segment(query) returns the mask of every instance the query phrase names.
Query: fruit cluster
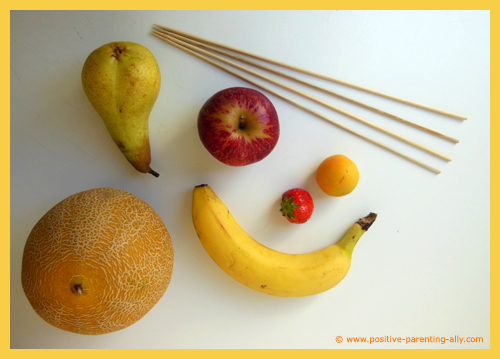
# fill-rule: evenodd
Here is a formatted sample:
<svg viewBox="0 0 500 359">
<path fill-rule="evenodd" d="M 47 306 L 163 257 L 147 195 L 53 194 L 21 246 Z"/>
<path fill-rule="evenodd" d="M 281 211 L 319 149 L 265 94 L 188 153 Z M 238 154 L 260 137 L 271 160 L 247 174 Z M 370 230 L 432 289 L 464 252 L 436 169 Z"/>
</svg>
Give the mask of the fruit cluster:
<svg viewBox="0 0 500 359">
<path fill-rule="evenodd" d="M 47 212 L 33 228 L 25 245 L 22 267 L 22 286 L 34 310 L 47 322 L 62 329 L 82 334 L 102 334 L 122 329 L 136 322 L 154 306 L 166 291 L 171 277 L 174 257 L 169 233 L 160 218 L 148 204 L 131 194 L 112 188 L 98 188 L 77 193 L 60 202 Z M 357 221 L 339 243 L 309 254 L 293 255 L 276 252 L 259 244 L 244 232 L 208 185 L 201 185 L 194 188 L 192 210 L 193 224 L 203 246 L 216 263 L 231 277 L 253 289 L 277 296 L 302 296 L 315 294 L 329 289 L 341 281 L 349 270 L 351 254 L 355 244 L 377 217 L 374 213 Z M 92 52 L 85 61 L 81 75 L 83 89 L 90 103 L 103 120 L 111 137 L 126 158 L 138 172 L 160 176 L 150 166 L 151 158 L 148 128 L 149 115 L 160 91 L 160 71 L 154 56 L 143 46 L 130 42 L 114 42 L 102 46 Z M 260 92 L 249 88 L 233 87 L 217 92 L 202 106 L 197 119 L 200 140 L 211 155 L 221 162 L 231 166 L 246 166 L 265 159 L 276 146 L 280 133 L 278 115 L 271 101 Z M 323 160 L 316 172 L 317 185 L 329 196 L 345 196 L 357 186 L 359 174 L 357 168 L 346 156 L 335 155 Z M 314 206 L 309 192 L 295 188 L 283 193 L 280 211 L 291 223 L 305 223 L 310 217 Z"/>
<path fill-rule="evenodd" d="M 271 101 L 264 95 L 258 91 L 249 88 L 233 87 L 218 92 L 208 99 L 199 111 L 198 120 L 198 132 L 201 141 L 210 154 L 222 163 L 232 166 L 243 166 L 258 162 L 268 156 L 275 147 L 278 141 L 280 132 L 278 115 Z M 353 191 L 358 182 L 359 173 L 355 164 L 344 155 L 334 155 L 325 159 L 319 166 L 316 173 L 316 180 L 319 187 L 328 195 L 336 197 L 343 196 Z M 305 222 L 310 218 L 314 207 L 312 198 L 306 190 L 298 188 L 293 188 L 283 193 L 280 211 L 285 218 L 292 223 L 300 224 Z"/>
<path fill-rule="evenodd" d="M 329 196 L 338 197 L 346 195 L 352 192 L 357 185 L 359 178 L 359 173 L 355 164 L 344 155 L 334 155 L 325 159 L 319 166 L 316 172 L 316 181 L 319 187 Z M 280 211 L 289 222 L 297 224 L 305 223 L 311 217 L 314 207 L 313 201 L 310 195 L 305 189 L 295 188 L 289 190 L 282 194 L 282 199 Z"/>
</svg>

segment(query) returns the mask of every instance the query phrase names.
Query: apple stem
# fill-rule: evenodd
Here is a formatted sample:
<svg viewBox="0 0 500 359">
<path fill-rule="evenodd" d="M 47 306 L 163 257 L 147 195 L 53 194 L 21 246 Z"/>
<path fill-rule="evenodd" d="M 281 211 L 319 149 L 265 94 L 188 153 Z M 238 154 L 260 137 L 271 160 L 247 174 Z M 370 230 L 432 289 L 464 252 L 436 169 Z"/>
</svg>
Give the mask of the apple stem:
<svg viewBox="0 0 500 359">
<path fill-rule="evenodd" d="M 238 123 L 238 127 L 239 129 L 243 129 L 245 126 L 246 120 L 245 122 L 245 117 L 241 116 L 239 119 Z"/>
<path fill-rule="evenodd" d="M 156 177 L 157 178 L 159 177 L 159 173 L 158 173 L 152 169 L 150 168 L 151 169 L 147 172 L 149 173 Z"/>
</svg>

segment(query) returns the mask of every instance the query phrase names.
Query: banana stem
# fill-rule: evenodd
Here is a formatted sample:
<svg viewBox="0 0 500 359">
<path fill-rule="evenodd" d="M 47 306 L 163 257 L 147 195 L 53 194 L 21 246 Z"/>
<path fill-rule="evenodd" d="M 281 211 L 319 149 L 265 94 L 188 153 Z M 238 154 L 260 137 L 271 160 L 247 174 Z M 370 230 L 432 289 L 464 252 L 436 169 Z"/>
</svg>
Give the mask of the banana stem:
<svg viewBox="0 0 500 359">
<path fill-rule="evenodd" d="M 358 241 L 361 237 L 370 227 L 374 222 L 377 216 L 375 213 L 371 213 L 365 217 L 359 219 L 350 229 L 343 238 L 337 245 L 342 248 L 350 255 L 351 255 L 354 248 Z"/>
<path fill-rule="evenodd" d="M 361 227 L 364 231 L 367 231 L 377 218 L 377 214 L 375 213 L 370 212 L 366 217 L 360 218 L 357 222 Z"/>
</svg>

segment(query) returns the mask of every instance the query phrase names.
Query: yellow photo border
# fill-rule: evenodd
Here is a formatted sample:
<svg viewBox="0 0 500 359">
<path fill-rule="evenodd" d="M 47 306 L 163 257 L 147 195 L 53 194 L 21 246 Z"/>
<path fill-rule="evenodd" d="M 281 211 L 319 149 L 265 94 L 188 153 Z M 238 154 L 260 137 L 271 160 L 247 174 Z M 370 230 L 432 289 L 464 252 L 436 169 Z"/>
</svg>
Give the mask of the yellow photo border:
<svg viewBox="0 0 500 359">
<path fill-rule="evenodd" d="M 10 176 L 1 180 L 2 213 L 1 222 L 3 244 L 7 247 L 3 252 L 4 260 L 0 263 L 5 270 L 2 275 L 8 284 L 9 293 L 2 296 L 2 307 L 6 308 L 2 328 L 2 348 L 5 352 L 1 357 L 8 358 L 31 356 L 41 356 L 82 358 L 91 355 L 113 355 L 127 356 L 138 355 L 134 352 L 108 353 L 69 353 L 65 350 L 38 351 L 34 353 L 10 349 Z M 267 350 L 257 353 L 249 351 L 219 350 L 196 351 L 172 350 L 168 353 L 154 352 L 145 355 L 181 358 L 200 355 L 222 359 L 236 356 L 246 358 L 258 356 L 297 358 L 304 355 L 327 359 L 347 355 L 400 356 L 398 352 L 391 353 L 383 349 L 374 353 L 357 353 L 343 349 L 342 353 L 330 350 L 311 350 L 307 353 L 295 350 Z M 169 2 L 146 2 L 150 9 L 161 9 L 168 6 L 174 10 L 185 10 L 204 9 L 209 5 L 211 10 L 230 9 L 291 9 L 311 10 L 316 9 L 326 9 L 335 5 L 352 6 L 348 9 L 353 9 L 352 3 L 339 4 L 329 1 L 307 2 L 309 9 L 303 9 L 304 4 L 296 1 L 279 2 L 255 1 L 250 2 L 206 1 L 183 2 L 178 9 Z M 7 54 L 2 55 L 2 60 L 4 71 L 10 66 L 10 11 L 15 10 L 74 10 L 93 9 L 98 10 L 121 9 L 135 9 L 134 3 L 126 1 L 107 2 L 87 1 L 77 4 L 59 1 L 39 2 L 25 1 L 13 8 L 2 9 L 3 36 L 9 45 Z M 491 279 L 490 300 L 491 304 L 490 319 L 490 349 L 472 354 L 467 351 L 447 350 L 436 353 L 406 353 L 402 355 L 416 358 L 425 355 L 453 356 L 455 358 L 474 356 L 491 356 L 493 351 L 497 351 L 498 327 L 496 321 L 499 312 L 495 304 L 499 302 L 496 283 L 499 263 L 491 259 Z M 402 5 L 409 9 L 436 9 L 463 8 L 466 3 L 429 1 L 412 4 L 396 2 L 365 2 L 353 4 L 358 8 L 370 9 L 376 4 L 379 9 L 402 9 Z M 0 142 L 2 158 L 10 171 L 10 156 L 10 73 L 2 85 L 3 89 L 9 96 L 3 96 L 5 102 L 3 108 L 9 119 L 1 121 Z M 491 43 L 495 45 L 497 31 L 496 12 L 488 0 L 466 4 L 482 10 L 490 9 L 491 29 Z M 493 100 L 491 108 L 491 139 L 498 133 L 497 111 Z M 491 242 L 490 253 L 497 253 L 498 244 L 497 239 L 498 230 L 494 224 L 491 229 Z M 498 211 L 495 199 L 498 192 L 494 186 L 491 189 L 491 206 L 490 211 L 493 219 Z M 498 142 L 491 141 L 491 163 L 495 164 L 495 159 L 498 152 Z M 490 182 L 494 184 L 498 179 L 496 166 L 490 166 L 491 172 Z M 491 63 L 496 64 L 496 46 L 491 46 Z M 494 81 L 491 88 L 493 94 L 490 98 L 496 99 Z M 68 8 L 68 5 L 79 5 L 76 9 Z M 494 76 L 497 71 L 491 71 Z"/>
</svg>

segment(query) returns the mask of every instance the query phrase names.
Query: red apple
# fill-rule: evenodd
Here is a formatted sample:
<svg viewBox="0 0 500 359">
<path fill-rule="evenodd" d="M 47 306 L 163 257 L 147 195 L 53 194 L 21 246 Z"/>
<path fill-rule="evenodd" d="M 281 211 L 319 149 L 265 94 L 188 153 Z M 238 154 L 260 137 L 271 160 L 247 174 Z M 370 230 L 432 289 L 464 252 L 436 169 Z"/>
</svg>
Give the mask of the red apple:
<svg viewBox="0 0 500 359">
<path fill-rule="evenodd" d="M 259 161 L 266 157 L 276 146 L 279 136 L 279 122 L 277 113 L 271 101 L 261 93 L 250 88 L 234 87 L 220 91 L 207 100 L 200 110 L 198 117 L 198 130 L 201 141 L 207 150 L 218 160 L 228 165 L 235 166 L 245 166 Z"/>
</svg>

